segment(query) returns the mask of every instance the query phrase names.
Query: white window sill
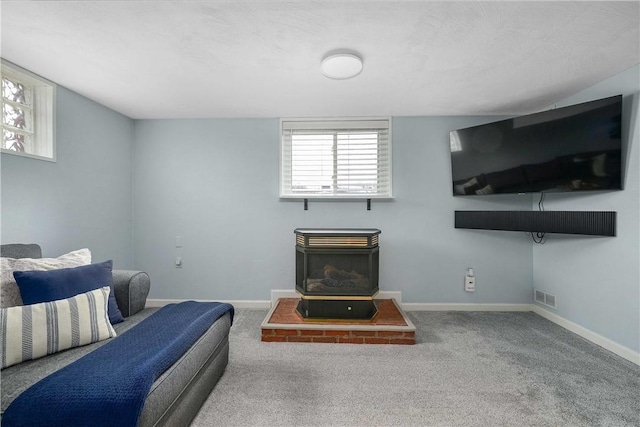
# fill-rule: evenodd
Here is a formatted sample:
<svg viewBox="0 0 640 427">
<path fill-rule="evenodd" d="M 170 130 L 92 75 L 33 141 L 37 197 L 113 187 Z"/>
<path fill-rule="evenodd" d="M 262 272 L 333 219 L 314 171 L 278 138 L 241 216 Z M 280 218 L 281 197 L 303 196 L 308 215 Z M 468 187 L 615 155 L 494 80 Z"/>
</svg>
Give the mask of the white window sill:
<svg viewBox="0 0 640 427">
<path fill-rule="evenodd" d="M 391 196 L 387 196 L 383 197 L 379 196 L 352 196 L 354 195 L 346 196 L 326 196 L 310 195 L 308 196 L 302 195 L 298 196 L 279 196 L 280 201 L 300 201 L 307 200 L 317 202 L 315 201 L 326 202 L 339 202 L 343 201 L 348 202 L 359 202 L 369 200 L 386 202 L 395 200 L 395 197 Z"/>
</svg>

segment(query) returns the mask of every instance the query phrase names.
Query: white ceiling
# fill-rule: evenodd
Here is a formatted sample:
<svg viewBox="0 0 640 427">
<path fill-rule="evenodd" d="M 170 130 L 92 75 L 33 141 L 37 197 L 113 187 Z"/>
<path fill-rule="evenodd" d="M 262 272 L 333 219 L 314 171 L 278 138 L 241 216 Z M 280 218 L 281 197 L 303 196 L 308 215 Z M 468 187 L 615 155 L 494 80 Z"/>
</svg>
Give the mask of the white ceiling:
<svg viewBox="0 0 640 427">
<path fill-rule="evenodd" d="M 640 62 L 640 2 L 514 2 L 348 1 L 3 1 L 1 12 L 2 57 L 132 118 L 270 117 L 524 114 L 539 110 Z M 326 54 L 337 49 L 349 49 L 363 56 L 365 70 L 354 79 L 338 81 L 323 77 L 318 66 Z"/>
</svg>

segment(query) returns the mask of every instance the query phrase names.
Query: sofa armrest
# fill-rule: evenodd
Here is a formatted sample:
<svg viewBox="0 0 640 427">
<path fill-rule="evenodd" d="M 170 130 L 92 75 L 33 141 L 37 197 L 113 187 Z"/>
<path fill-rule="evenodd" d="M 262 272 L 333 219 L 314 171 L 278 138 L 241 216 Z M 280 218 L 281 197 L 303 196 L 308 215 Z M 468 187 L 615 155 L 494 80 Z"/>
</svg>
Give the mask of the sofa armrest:
<svg viewBox="0 0 640 427">
<path fill-rule="evenodd" d="M 128 317 L 144 309 L 150 288 L 150 278 L 146 272 L 123 270 L 113 270 L 113 282 L 116 301 L 121 312 L 124 317 Z"/>
</svg>

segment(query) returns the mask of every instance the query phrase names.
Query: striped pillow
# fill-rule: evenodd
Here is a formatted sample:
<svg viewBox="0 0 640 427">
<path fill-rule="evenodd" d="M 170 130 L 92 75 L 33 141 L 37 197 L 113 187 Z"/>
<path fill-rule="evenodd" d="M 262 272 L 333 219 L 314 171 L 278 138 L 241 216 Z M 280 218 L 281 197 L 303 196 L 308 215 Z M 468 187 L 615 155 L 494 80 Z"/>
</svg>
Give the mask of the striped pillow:
<svg viewBox="0 0 640 427">
<path fill-rule="evenodd" d="M 115 337 L 116 333 L 108 319 L 107 305 L 110 290 L 108 286 L 65 299 L 23 306 L 19 306 L 0 309 L 0 345 L 2 369 L 12 365 L 68 349 Z"/>
</svg>

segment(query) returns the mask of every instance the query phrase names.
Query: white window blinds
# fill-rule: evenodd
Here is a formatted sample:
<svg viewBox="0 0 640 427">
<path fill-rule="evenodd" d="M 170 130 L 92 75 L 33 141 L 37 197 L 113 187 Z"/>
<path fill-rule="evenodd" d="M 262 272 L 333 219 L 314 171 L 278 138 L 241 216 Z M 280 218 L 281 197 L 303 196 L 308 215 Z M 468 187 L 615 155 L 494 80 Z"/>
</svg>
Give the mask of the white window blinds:
<svg viewBox="0 0 640 427">
<path fill-rule="evenodd" d="M 374 120 L 334 120 L 282 121 L 281 178 L 281 197 L 312 198 L 387 198 L 392 196 L 391 185 L 391 144 L 388 119 L 376 119 Z"/>
</svg>

